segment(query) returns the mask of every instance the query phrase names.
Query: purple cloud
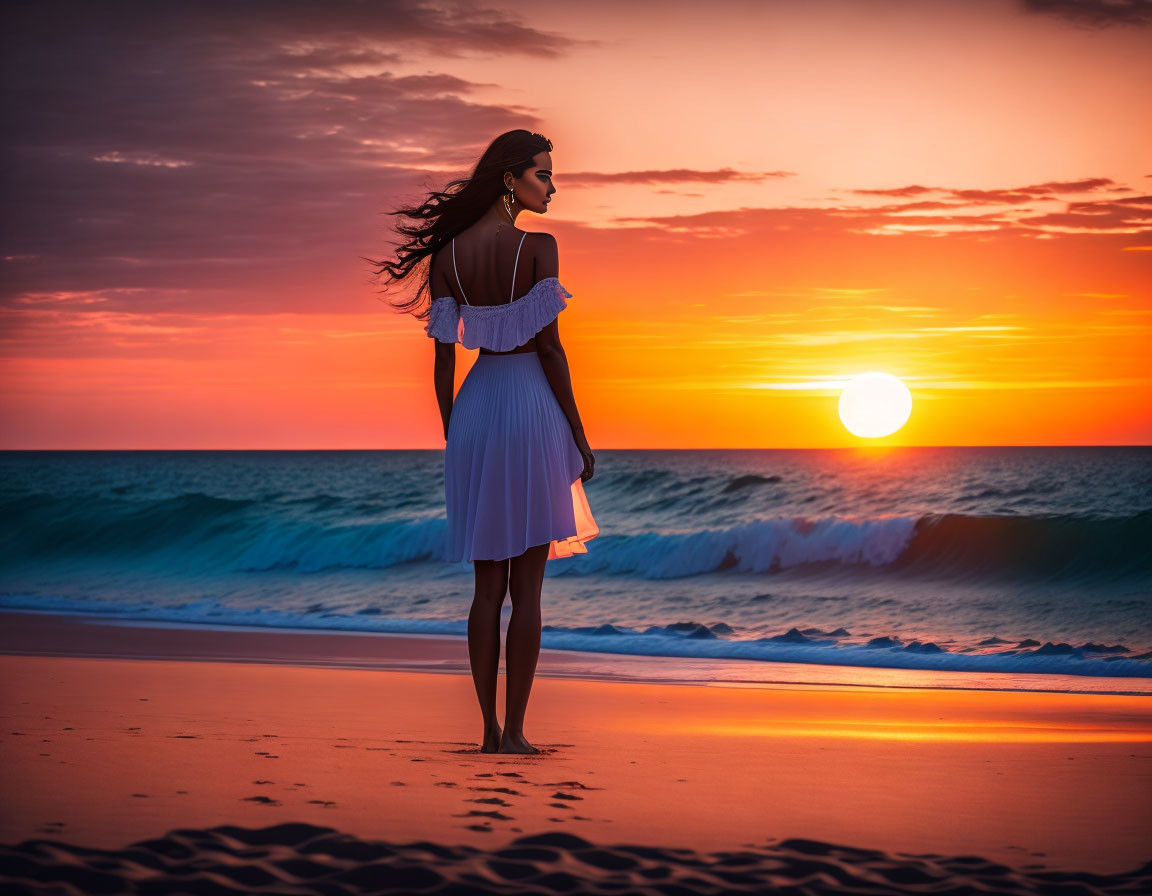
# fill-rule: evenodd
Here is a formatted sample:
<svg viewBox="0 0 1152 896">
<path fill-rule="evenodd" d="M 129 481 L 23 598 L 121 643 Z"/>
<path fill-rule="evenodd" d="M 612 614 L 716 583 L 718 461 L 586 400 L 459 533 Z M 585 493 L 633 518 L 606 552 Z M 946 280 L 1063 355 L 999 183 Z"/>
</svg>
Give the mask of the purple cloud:
<svg viewBox="0 0 1152 896">
<path fill-rule="evenodd" d="M 291 310 L 296 302 L 354 311 L 345 287 L 343 306 L 312 297 L 268 297 L 268 285 L 302 267 L 322 284 L 325 270 L 342 285 L 369 268 L 358 256 L 380 253 L 389 221 L 382 214 L 396 196 L 418 192 L 421 179 L 436 187 L 465 172 L 491 137 L 512 127 L 544 128 L 532 110 L 477 101 L 479 84 L 443 73 L 406 74 L 392 70 L 399 62 L 490 53 L 554 57 L 575 45 L 565 37 L 529 28 L 509 14 L 490 9 L 395 2 L 266 2 L 5 3 L 0 16 L 0 68 L 5 126 L 0 148 L 6 196 L 0 221 L 5 250 L 0 306 L 13 307 L 25 294 L 86 294 L 100 290 L 113 308 L 228 310 Z"/>
<path fill-rule="evenodd" d="M 1152 0 L 1022 0 L 1022 7 L 1026 12 L 1056 16 L 1079 26 L 1091 28 L 1102 28 L 1114 26 L 1147 26 L 1152 24 Z"/>
</svg>

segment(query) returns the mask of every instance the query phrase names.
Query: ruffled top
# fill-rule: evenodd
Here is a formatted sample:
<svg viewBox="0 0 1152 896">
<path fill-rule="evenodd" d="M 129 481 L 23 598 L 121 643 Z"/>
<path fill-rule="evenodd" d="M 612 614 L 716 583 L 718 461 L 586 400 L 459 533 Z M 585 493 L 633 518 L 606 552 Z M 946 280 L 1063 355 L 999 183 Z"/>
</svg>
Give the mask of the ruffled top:
<svg viewBox="0 0 1152 896">
<path fill-rule="evenodd" d="M 458 304 L 453 296 L 443 296 L 433 301 L 425 331 L 428 336 L 445 343 L 458 342 L 468 349 L 484 348 L 493 351 L 508 351 L 524 344 L 554 319 L 566 306 L 566 298 L 572 297 L 556 277 L 548 277 L 539 281 L 523 296 L 510 302 L 497 305 Z"/>
</svg>

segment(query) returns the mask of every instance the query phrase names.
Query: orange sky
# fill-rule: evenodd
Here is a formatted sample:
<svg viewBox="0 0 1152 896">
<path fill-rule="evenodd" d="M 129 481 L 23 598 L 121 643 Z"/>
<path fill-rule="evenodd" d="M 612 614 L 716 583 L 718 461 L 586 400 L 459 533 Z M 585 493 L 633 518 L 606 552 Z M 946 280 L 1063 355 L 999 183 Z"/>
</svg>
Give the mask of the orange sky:
<svg viewBox="0 0 1152 896">
<path fill-rule="evenodd" d="M 855 373 L 881 369 L 906 381 L 915 401 L 910 422 L 882 445 L 1152 444 L 1152 212 L 1151 21 L 1102 2 L 1075 4 L 1056 15 L 1027 2 L 821 2 L 437 5 L 331 3 L 321 23 L 304 13 L 166 11 L 128 26 L 77 16 L 59 33 L 25 11 L 5 55 L 17 137 L 5 137 L 8 169 L 22 174 L 5 215 L 0 382 L 3 448 L 443 448 L 432 380 L 432 347 L 419 322 L 380 303 L 365 257 L 384 258 L 393 244 L 385 211 L 463 174 L 496 133 L 524 126 L 552 138 L 556 193 L 547 216 L 520 215 L 519 226 L 557 235 L 563 284 L 574 294 L 559 323 L 584 424 L 593 448 L 806 447 L 876 444 L 849 434 L 836 418 L 838 384 Z M 476 355 L 457 348 L 457 383 Z"/>
</svg>

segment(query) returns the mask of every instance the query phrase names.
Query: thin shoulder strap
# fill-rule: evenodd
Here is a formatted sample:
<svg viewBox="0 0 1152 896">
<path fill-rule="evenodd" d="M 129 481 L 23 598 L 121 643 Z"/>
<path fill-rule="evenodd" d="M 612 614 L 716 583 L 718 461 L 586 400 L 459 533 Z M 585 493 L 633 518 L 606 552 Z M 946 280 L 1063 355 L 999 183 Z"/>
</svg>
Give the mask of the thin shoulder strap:
<svg viewBox="0 0 1152 896">
<path fill-rule="evenodd" d="M 452 251 L 454 270 L 456 277 L 459 290 L 460 288 L 461 295 L 464 300 L 465 304 L 469 304 L 461 284 L 456 263 L 455 247 L 454 238 L 452 240 Z"/>
<path fill-rule="evenodd" d="M 512 288 L 510 298 L 510 302 L 514 300 L 515 296 L 515 281 L 518 264 L 518 260 L 520 252 L 524 239 L 526 238 L 527 232 L 522 235 L 522 238 L 518 247 L 514 268 L 512 280 Z"/>
</svg>

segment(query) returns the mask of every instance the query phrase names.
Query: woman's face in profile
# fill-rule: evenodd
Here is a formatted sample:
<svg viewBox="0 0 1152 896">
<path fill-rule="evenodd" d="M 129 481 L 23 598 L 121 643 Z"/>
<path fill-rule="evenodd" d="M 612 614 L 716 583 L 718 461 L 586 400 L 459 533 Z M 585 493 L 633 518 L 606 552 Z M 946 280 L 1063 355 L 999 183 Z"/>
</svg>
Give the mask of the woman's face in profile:
<svg viewBox="0 0 1152 896">
<path fill-rule="evenodd" d="M 516 186 L 515 193 L 517 202 L 522 202 L 524 207 L 539 214 L 545 213 L 549 205 L 551 195 L 557 191 L 552 181 L 552 160 L 549 152 L 544 151 L 534 155 L 532 165 L 525 173 Z"/>
</svg>

